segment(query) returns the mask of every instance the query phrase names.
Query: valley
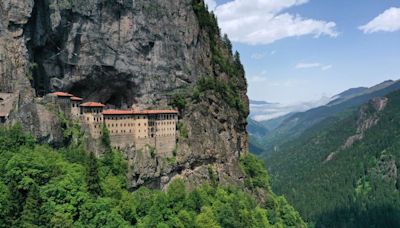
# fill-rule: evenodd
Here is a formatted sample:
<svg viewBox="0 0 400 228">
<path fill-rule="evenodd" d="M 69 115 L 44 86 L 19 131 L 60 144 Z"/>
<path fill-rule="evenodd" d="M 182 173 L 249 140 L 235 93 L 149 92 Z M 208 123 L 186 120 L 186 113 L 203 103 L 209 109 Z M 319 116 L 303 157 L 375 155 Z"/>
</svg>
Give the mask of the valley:
<svg viewBox="0 0 400 228">
<path fill-rule="evenodd" d="M 400 225 L 397 219 L 400 215 L 400 188 L 399 162 L 400 156 L 398 152 L 400 135 L 400 120 L 398 114 L 400 110 L 400 92 L 397 88 L 397 82 L 386 83 L 385 86 L 379 85 L 372 88 L 370 93 L 366 93 L 367 89 L 362 89 L 362 92 L 339 98 L 324 106 L 301 113 L 295 114 L 287 119 L 276 130 L 280 133 L 268 132 L 267 134 L 280 134 L 286 138 L 276 138 L 269 141 L 251 136 L 250 143 L 255 142 L 256 152 L 263 159 L 272 177 L 272 186 L 275 191 L 286 196 L 303 217 L 310 225 L 318 227 L 396 227 Z M 296 124 L 288 124 L 294 121 L 296 115 Z M 269 142 L 276 143 L 273 147 Z"/>
</svg>

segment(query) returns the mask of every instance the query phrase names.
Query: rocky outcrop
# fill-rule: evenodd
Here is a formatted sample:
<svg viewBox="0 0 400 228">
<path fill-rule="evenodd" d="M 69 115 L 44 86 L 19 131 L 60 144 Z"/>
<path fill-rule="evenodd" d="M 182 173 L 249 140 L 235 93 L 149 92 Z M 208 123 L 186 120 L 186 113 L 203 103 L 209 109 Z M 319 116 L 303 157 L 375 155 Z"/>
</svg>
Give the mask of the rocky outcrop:
<svg viewBox="0 0 400 228">
<path fill-rule="evenodd" d="M 384 97 L 382 98 L 375 98 L 370 101 L 368 105 L 366 105 L 362 106 L 359 112 L 359 117 L 357 121 L 357 127 L 356 134 L 348 138 L 346 142 L 342 147 L 342 149 L 346 149 L 350 147 L 357 141 L 361 140 L 364 136 L 364 134 L 367 130 L 376 125 L 379 119 L 378 114 L 381 111 L 385 108 L 388 100 L 388 99 Z"/>
<path fill-rule="evenodd" d="M 378 123 L 379 119 L 378 115 L 386 106 L 389 98 L 383 97 L 378 97 L 372 99 L 368 104 L 361 106 L 358 114 L 357 127 L 355 134 L 347 138 L 346 142 L 341 146 L 339 151 L 334 152 L 328 155 L 325 161 L 326 162 L 330 161 L 340 150 L 343 150 L 350 148 L 354 143 L 363 139 L 365 132 Z"/>
<path fill-rule="evenodd" d="M 31 132 L 34 137 L 38 139 L 39 142 L 50 144 L 56 147 L 62 146 L 63 138 L 63 129 L 61 128 L 61 124 L 57 116 L 46 107 L 44 105 L 33 102 L 23 106 L 16 112 L 10 117 L 14 123 L 21 123 L 25 131 Z"/>
<path fill-rule="evenodd" d="M 45 142 L 57 144 L 61 128 L 51 113 L 46 113 L 41 105 L 36 103 L 33 98 L 57 90 L 67 91 L 92 101 L 97 101 L 121 108 L 129 107 L 134 104 L 145 106 L 164 106 L 170 104 L 174 96 L 184 90 L 190 92 L 183 95 L 189 98 L 200 78 L 207 76 L 215 78 L 220 82 L 234 88 L 230 95 L 234 94 L 235 100 L 228 102 L 223 94 L 211 90 L 201 93 L 196 101 L 186 98 L 186 107 L 181 110 L 180 121 L 185 128 L 185 133 L 179 138 L 176 153 L 168 159 L 153 155 L 148 151 L 140 151 L 128 150 L 123 152 L 131 165 L 129 178 L 132 188 L 144 185 L 163 187 L 173 178 L 182 177 L 195 184 L 210 179 L 210 173 L 222 182 L 239 182 L 242 175 L 238 165 L 239 156 L 247 151 L 246 117 L 248 113 L 247 86 L 242 69 L 233 74 L 227 67 L 233 65 L 240 68 L 237 58 L 233 57 L 228 43 L 220 38 L 217 29 L 208 27 L 210 19 L 202 10 L 200 14 L 195 10 L 203 9 L 200 0 L 156 0 L 152 1 L 140 0 L 86 0 L 2 0 L 0 4 L 0 81 L 5 82 L 0 89 L 19 94 L 18 101 L 13 114 L 14 121 L 21 121 L 26 129 Z"/>
</svg>

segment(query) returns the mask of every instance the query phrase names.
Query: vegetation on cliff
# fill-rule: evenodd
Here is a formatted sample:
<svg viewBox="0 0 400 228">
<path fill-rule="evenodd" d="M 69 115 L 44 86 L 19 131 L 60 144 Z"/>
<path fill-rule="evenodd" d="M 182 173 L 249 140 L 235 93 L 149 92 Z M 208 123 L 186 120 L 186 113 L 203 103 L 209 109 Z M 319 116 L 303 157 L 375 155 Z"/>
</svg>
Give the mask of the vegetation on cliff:
<svg viewBox="0 0 400 228">
<path fill-rule="evenodd" d="M 218 186 L 218 183 L 200 186 L 189 192 L 185 188 L 184 182 L 179 180 L 173 181 L 166 192 L 144 188 L 129 193 L 126 188 L 126 164 L 118 152 L 109 150 L 108 155 L 98 159 L 82 150 L 80 145 L 72 145 L 56 150 L 44 145 L 38 145 L 32 137 L 24 133 L 18 125 L 10 128 L 0 128 L 0 227 L 30 227 L 39 226 L 62 227 L 82 226 L 88 227 L 232 227 L 305 226 L 298 214 L 282 197 L 277 197 L 270 191 L 269 178 L 261 162 L 250 155 L 242 158 L 242 168 L 247 177 L 245 183 L 249 191 L 240 190 L 240 186 Z M 255 200 L 250 191 L 264 190 L 267 196 L 265 203 L 261 203 Z"/>
<path fill-rule="evenodd" d="M 308 222 L 315 222 L 316 227 L 400 227 L 400 131 L 400 90 L 388 95 L 388 102 L 385 108 L 378 112 L 372 101 L 366 106 L 361 107 L 359 111 L 351 111 L 329 119 L 322 122 L 304 133 L 298 138 L 282 145 L 275 151 L 269 151 L 265 158 L 266 163 L 273 177 L 273 189 L 279 194 L 284 194 L 290 202 Z M 363 135 L 356 140 L 352 136 L 359 133 L 359 129 L 363 129 Z"/>
<path fill-rule="evenodd" d="M 215 14 L 209 12 L 203 0 L 192 0 L 193 9 L 197 17 L 200 28 L 207 34 L 207 38 L 210 46 L 211 54 L 211 64 L 214 71 L 208 75 L 203 75 L 192 88 L 182 91 L 174 96 L 172 104 L 180 110 L 184 110 L 187 103 L 186 98 L 190 98 L 191 101 L 196 102 L 200 100 L 201 96 L 208 92 L 212 92 L 223 100 L 230 107 L 238 110 L 243 118 L 248 115 L 248 109 L 243 98 L 243 94 L 240 92 L 246 89 L 247 85 L 244 74 L 245 74 L 243 66 L 240 60 L 240 56 L 238 52 L 232 53 L 232 44 L 226 34 L 222 38 Z"/>
</svg>

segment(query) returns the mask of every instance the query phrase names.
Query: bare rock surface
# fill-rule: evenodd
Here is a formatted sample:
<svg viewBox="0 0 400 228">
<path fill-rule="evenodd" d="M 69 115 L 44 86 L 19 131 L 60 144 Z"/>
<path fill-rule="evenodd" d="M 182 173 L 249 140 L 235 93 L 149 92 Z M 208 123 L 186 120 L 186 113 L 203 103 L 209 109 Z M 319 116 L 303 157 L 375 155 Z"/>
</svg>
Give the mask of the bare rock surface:
<svg viewBox="0 0 400 228">
<path fill-rule="evenodd" d="M 121 108 L 127 108 L 134 104 L 147 106 L 156 105 L 161 106 L 169 103 L 173 94 L 182 89 L 191 87 L 202 77 L 211 75 L 225 81 L 231 80 L 229 75 L 223 73 L 219 67 L 212 64 L 212 52 L 208 33 L 200 27 L 199 21 L 193 9 L 192 0 L 116 0 L 1 0 L 0 8 L 0 92 L 15 93 L 18 97 L 12 116 L 12 122 L 22 122 L 24 129 L 28 130 L 41 141 L 56 145 L 63 142 L 61 127 L 55 116 L 42 105 L 35 102 L 34 98 L 59 90 L 66 91 L 91 101 L 97 101 Z M 242 175 L 238 164 L 240 155 L 247 152 L 246 118 L 248 113 L 248 99 L 246 95 L 247 86 L 244 75 L 240 75 L 238 80 L 232 83 L 240 89 L 239 94 L 245 108 L 244 112 L 239 110 L 212 93 L 204 95 L 200 102 L 189 102 L 179 118 L 188 130 L 188 137 L 179 137 L 175 155 L 168 157 L 153 156 L 147 151 L 125 150 L 124 154 L 130 165 L 129 179 L 131 188 L 136 188 L 142 185 L 163 188 L 174 178 L 183 178 L 194 185 L 215 178 L 224 183 L 233 183 L 241 181 Z M 227 61 L 233 61 L 233 55 L 226 49 L 223 54 Z"/>
</svg>

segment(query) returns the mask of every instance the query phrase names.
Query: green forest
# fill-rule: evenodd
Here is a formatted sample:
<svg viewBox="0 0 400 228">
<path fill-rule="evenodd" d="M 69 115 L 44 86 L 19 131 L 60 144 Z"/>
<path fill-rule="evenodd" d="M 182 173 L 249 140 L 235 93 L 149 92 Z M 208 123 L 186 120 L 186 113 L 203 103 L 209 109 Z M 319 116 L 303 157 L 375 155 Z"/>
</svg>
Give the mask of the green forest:
<svg viewBox="0 0 400 228">
<path fill-rule="evenodd" d="M 370 103 L 361 108 L 365 109 L 366 116 L 376 115 L 378 119 L 377 124 L 366 131 L 362 138 L 349 147 L 342 147 L 349 137 L 356 134 L 356 130 L 359 124 L 360 111 L 352 109 L 330 118 L 320 123 L 308 130 L 299 137 L 282 145 L 278 148 L 267 152 L 263 157 L 271 173 L 273 190 L 279 194 L 283 194 L 309 224 L 316 227 L 400 227 L 400 117 L 400 90 L 388 95 L 389 100 L 385 109 L 379 113 L 373 109 Z M 331 159 L 327 159 L 331 153 L 335 153 Z"/>
<path fill-rule="evenodd" d="M 93 154 L 83 150 L 83 146 L 73 140 L 64 148 L 54 149 L 47 145 L 38 145 L 34 138 L 24 132 L 19 125 L 8 128 L 0 128 L 0 227 L 208 227 L 301 227 L 305 225 L 297 212 L 284 199 L 273 194 L 270 189 L 269 177 L 262 162 L 250 154 L 241 158 L 241 166 L 246 176 L 243 186 L 219 186 L 216 181 L 196 188 L 188 192 L 184 182 L 180 180 L 173 181 L 166 191 L 142 188 L 132 192 L 128 191 L 126 180 L 127 165 L 118 151 L 106 150 L 106 154 L 98 160 Z M 253 197 L 255 192 L 264 192 L 266 201 L 262 203 Z M 66 136 L 77 133 L 77 128 L 71 127 L 65 132 Z M 107 143 L 107 136 L 103 136 L 103 143 Z"/>
</svg>

